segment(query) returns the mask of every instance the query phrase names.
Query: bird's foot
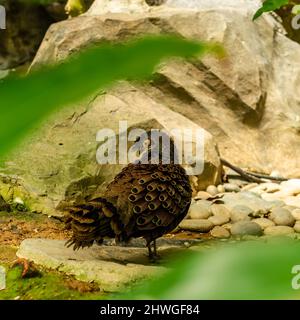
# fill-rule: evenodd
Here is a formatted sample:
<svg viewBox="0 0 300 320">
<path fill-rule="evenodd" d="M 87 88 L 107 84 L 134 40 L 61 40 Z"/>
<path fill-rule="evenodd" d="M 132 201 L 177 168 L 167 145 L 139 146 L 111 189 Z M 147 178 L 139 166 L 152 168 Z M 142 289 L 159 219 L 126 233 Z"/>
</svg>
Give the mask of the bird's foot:
<svg viewBox="0 0 300 320">
<path fill-rule="evenodd" d="M 14 261 L 11 267 L 20 266 L 22 267 L 22 278 L 25 278 L 27 276 L 31 266 L 30 262 L 27 260 L 22 258 L 18 258 L 18 259 Z"/>
</svg>

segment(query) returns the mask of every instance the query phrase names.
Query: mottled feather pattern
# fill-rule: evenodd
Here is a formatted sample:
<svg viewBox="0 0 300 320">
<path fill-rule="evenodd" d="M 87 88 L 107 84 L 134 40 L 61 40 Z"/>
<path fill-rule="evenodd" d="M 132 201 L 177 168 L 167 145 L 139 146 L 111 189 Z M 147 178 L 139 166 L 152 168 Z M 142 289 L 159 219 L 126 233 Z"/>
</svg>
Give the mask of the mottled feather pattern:
<svg viewBox="0 0 300 320">
<path fill-rule="evenodd" d="M 95 240 L 100 244 L 104 237 L 114 237 L 118 241 L 127 241 L 133 237 L 144 237 L 148 243 L 163 235 L 173 230 L 186 215 L 191 201 L 191 196 L 192 192 L 189 181 L 184 169 L 180 165 L 172 164 L 130 164 L 121 171 L 108 186 L 105 194 L 101 197 L 90 199 L 81 204 L 69 208 L 69 214 L 72 219 L 73 238 L 69 241 L 69 245 L 74 245 L 74 248 L 84 247 L 92 245 Z"/>
</svg>

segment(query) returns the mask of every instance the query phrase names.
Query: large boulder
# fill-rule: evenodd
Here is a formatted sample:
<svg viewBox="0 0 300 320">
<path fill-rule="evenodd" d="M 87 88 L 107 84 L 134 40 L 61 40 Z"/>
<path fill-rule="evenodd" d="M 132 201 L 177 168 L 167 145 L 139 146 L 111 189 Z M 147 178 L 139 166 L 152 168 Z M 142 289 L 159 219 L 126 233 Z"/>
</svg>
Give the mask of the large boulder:
<svg viewBox="0 0 300 320">
<path fill-rule="evenodd" d="M 73 196 L 83 192 L 94 192 L 98 187 L 103 188 L 115 173 L 120 170 L 121 166 L 105 167 L 97 165 L 95 154 L 98 145 L 95 140 L 96 132 L 105 126 L 117 130 L 119 120 L 127 120 L 129 127 L 160 127 L 169 128 L 176 123 L 205 129 L 205 164 L 203 174 L 194 179 L 195 189 L 199 190 L 220 180 L 221 173 L 219 156 L 215 143 L 216 138 L 222 156 L 234 164 L 250 169 L 267 173 L 278 169 L 283 176 L 300 176 L 299 162 L 300 152 L 299 137 L 300 85 L 300 46 L 281 33 L 277 22 L 268 14 L 252 23 L 252 16 L 259 6 L 260 1 L 190 1 L 168 0 L 160 7 L 149 7 L 142 0 L 110 1 L 96 0 L 88 12 L 80 17 L 54 24 L 49 29 L 32 65 L 33 69 L 50 62 L 62 60 L 80 49 L 96 43 L 124 40 L 144 34 L 175 33 L 188 38 L 221 42 L 227 50 L 227 58 L 220 60 L 209 56 L 197 61 L 172 60 L 158 69 L 156 77 L 148 84 L 139 85 L 123 82 L 106 92 L 97 92 L 80 106 L 73 106 L 53 116 L 35 136 L 28 140 L 6 165 L 4 173 L 17 175 L 28 192 L 34 192 L 37 197 L 47 199 L 47 209 L 50 200 L 54 209 L 65 196 Z"/>
</svg>

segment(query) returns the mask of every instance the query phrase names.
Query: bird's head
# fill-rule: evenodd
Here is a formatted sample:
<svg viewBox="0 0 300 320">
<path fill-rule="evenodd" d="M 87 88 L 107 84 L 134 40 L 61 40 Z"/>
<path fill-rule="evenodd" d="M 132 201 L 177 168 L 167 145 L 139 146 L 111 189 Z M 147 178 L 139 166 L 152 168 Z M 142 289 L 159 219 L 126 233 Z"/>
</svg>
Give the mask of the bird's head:
<svg viewBox="0 0 300 320">
<path fill-rule="evenodd" d="M 138 136 L 135 142 L 133 150 L 137 152 L 137 157 L 134 161 L 134 163 L 143 163 L 160 164 L 164 164 L 177 163 L 178 159 L 178 155 L 177 150 L 175 144 L 173 140 L 165 131 L 156 129 L 152 129 L 146 132 L 145 132 Z"/>
</svg>

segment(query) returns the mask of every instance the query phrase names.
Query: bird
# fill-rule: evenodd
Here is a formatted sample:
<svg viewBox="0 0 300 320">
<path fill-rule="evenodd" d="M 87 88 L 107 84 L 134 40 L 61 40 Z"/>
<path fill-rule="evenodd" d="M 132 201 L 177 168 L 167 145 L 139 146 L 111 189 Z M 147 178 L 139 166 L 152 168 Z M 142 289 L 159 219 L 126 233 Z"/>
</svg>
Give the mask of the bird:
<svg viewBox="0 0 300 320">
<path fill-rule="evenodd" d="M 140 147 L 137 158 L 122 169 L 108 186 L 103 194 L 91 196 L 77 202 L 67 208 L 68 223 L 72 232 L 71 238 L 65 244 L 75 250 L 91 246 L 95 243 L 102 245 L 104 238 L 114 238 L 117 243 L 127 243 L 133 238 L 144 237 L 148 251 L 148 256 L 151 261 L 155 261 L 159 258 L 156 246 L 156 239 L 174 230 L 187 214 L 192 199 L 192 191 L 188 176 L 185 170 L 178 162 L 178 156 L 177 149 L 173 141 L 166 132 L 152 129 L 138 138 L 137 142 Z M 153 132 L 162 134 L 160 139 L 153 139 Z M 164 143 L 165 139 L 169 139 L 170 143 Z"/>
</svg>

